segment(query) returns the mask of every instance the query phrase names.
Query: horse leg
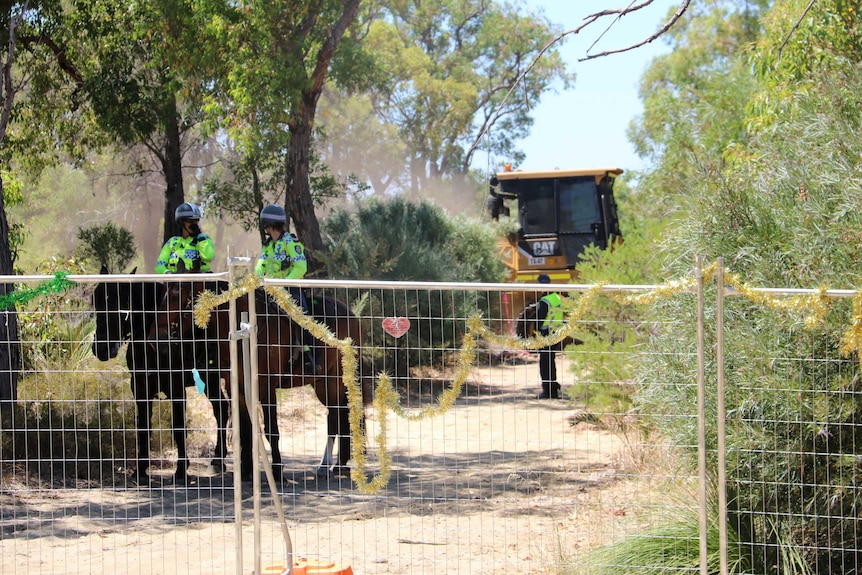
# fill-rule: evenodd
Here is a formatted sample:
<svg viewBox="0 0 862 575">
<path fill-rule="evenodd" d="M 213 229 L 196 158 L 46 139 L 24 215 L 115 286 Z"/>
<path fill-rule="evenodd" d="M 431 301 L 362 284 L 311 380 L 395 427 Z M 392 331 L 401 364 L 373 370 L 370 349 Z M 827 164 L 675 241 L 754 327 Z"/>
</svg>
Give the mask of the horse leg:
<svg viewBox="0 0 862 575">
<path fill-rule="evenodd" d="M 234 453 L 234 473 L 240 473 L 241 481 L 251 481 L 253 477 L 252 428 L 250 416 L 245 397 L 242 392 L 242 383 L 240 382 L 238 398 L 239 406 L 239 454 Z M 223 373 L 225 389 L 230 395 L 232 388 L 232 382 L 228 373 Z M 232 414 L 232 399 L 226 400 L 227 412 Z"/>
<path fill-rule="evenodd" d="M 250 417 L 245 407 L 240 412 L 240 466 L 241 480 L 246 481 L 252 480 L 253 476 L 253 458 L 256 455 L 252 453 L 253 442 L 252 437 L 253 430 Z"/>
<path fill-rule="evenodd" d="M 149 455 L 149 451 L 153 405 L 149 397 L 136 396 L 137 418 L 137 442 L 138 446 L 137 463 L 135 473 L 135 478 L 138 483 L 149 482 L 149 478 L 147 472 L 150 462 Z"/>
<path fill-rule="evenodd" d="M 263 411 L 265 434 L 270 445 L 273 475 L 277 481 L 282 481 L 282 474 L 283 466 L 279 446 L 279 431 L 278 427 L 275 394 L 273 389 L 272 398 L 261 402 L 261 406 Z"/>
<path fill-rule="evenodd" d="M 328 411 L 327 421 L 329 441 L 333 438 L 338 437 L 338 458 L 332 469 L 333 474 L 338 475 L 350 475 L 350 470 L 347 464 L 351 456 L 351 438 L 349 424 L 349 410 L 347 406 L 331 406 Z"/>
<path fill-rule="evenodd" d="M 321 460 L 316 471 L 316 475 L 323 475 L 327 474 L 334 463 L 334 458 L 333 454 L 334 450 L 335 437 L 329 431 L 329 424 L 328 427 L 328 431 L 327 440 Z"/>
<path fill-rule="evenodd" d="M 186 447 L 186 439 L 185 416 L 186 407 L 185 388 L 181 385 L 178 393 L 179 397 L 175 397 L 171 398 L 172 421 L 172 430 L 174 439 L 178 450 L 177 465 L 175 476 L 175 480 L 176 484 L 187 484 L 187 471 L 189 464 Z"/>
</svg>

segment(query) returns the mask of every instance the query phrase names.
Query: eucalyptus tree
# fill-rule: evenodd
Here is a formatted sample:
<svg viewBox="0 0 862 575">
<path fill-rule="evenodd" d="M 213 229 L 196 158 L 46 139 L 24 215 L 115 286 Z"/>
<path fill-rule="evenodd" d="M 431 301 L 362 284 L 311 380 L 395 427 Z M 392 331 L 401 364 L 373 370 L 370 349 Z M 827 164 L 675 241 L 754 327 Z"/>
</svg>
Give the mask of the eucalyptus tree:
<svg viewBox="0 0 862 575">
<path fill-rule="evenodd" d="M 567 89 L 575 77 L 567 71 L 555 46 L 542 52 L 561 31 L 540 12 L 529 11 L 522 2 L 502 2 L 495 0 L 383 0 L 363 14 L 362 45 L 375 57 L 362 91 L 332 93 L 330 112 L 325 120 L 327 136 L 326 157 L 341 160 L 346 167 L 371 183 L 377 195 L 401 188 L 421 195 L 434 180 L 465 177 L 479 149 L 499 159 L 516 164 L 524 155 L 516 149 L 515 142 L 526 135 L 532 123 L 531 110 L 542 95 L 556 84 Z"/>
<path fill-rule="evenodd" d="M 165 182 L 163 241 L 177 233 L 173 216 L 175 208 L 185 200 L 183 169 L 183 157 L 187 149 L 197 143 L 197 129 L 201 121 L 203 93 L 210 84 L 211 45 L 201 33 L 207 30 L 211 15 L 202 9 L 218 5 L 171 0 L 136 2 L 129 0 L 81 0 L 74 2 L 73 25 L 79 28 L 84 40 L 79 42 L 76 62 L 88 104 L 93 110 L 98 128 L 118 145 L 145 148 Z M 142 171 L 154 168 L 143 163 L 137 167 Z"/>
<path fill-rule="evenodd" d="M 355 20 L 361 0 L 323 0 L 312 2 L 278 0 L 244 2 L 232 6 L 233 19 L 225 21 L 221 29 L 223 41 L 222 52 L 227 68 L 211 101 L 211 108 L 236 144 L 238 153 L 246 159 L 244 168 L 253 179 L 262 173 L 279 171 L 283 184 L 285 208 L 297 234 L 309 250 L 312 271 L 320 266 L 313 254 L 324 249 L 311 191 L 312 171 L 315 161 L 312 146 L 319 100 L 337 59 L 361 52 L 355 44 L 342 42 L 345 33 Z M 264 196 L 252 194 L 252 200 L 260 202 Z M 273 168 L 270 163 L 274 157 L 281 165 Z"/>
<path fill-rule="evenodd" d="M 30 167 L 37 169 L 44 157 L 56 154 L 57 150 L 48 136 L 66 133 L 76 125 L 72 120 L 78 103 L 75 83 L 65 82 L 70 70 L 64 49 L 63 23 L 64 15 L 61 1 L 7 1 L 0 6 L 0 65 L 3 71 L 0 80 L 0 276 L 14 275 L 13 242 L 20 238 L 20 226 L 9 221 L 7 210 L 10 201 L 20 201 L 16 172 Z M 0 321 L 0 407 L 7 408 L 16 397 L 20 353 L 17 312 L 13 303 L 2 305 Z M 14 291 L 14 283 L 1 283 L 0 298 Z M 30 93 L 40 90 L 51 96 L 42 100 L 31 98 Z"/>
<path fill-rule="evenodd" d="M 757 39 L 761 29 L 759 17 L 769 3 L 765 0 L 708 0 L 691 7 L 663 37 L 674 48 L 670 53 L 654 58 L 639 82 L 639 92 L 644 105 L 644 113 L 632 122 L 628 134 L 638 154 L 652 163 L 639 185 L 641 190 L 657 192 L 648 199 L 654 215 L 663 218 L 685 209 L 688 200 L 698 201 L 685 195 L 691 181 L 722 166 L 726 147 L 746 141 L 744 108 L 758 84 L 746 57 L 748 48 Z"/>
<path fill-rule="evenodd" d="M 666 82 L 654 81 L 656 103 L 665 100 L 661 130 L 656 105 L 651 144 L 656 144 L 656 182 L 673 182 L 674 188 L 659 188 L 667 194 L 679 191 L 680 218 L 666 231 L 663 246 L 678 270 L 691 266 L 693 256 L 724 257 L 732 271 L 749 284 L 786 288 L 849 287 L 859 282 L 858 252 L 862 244 L 861 108 L 862 12 L 857 3 L 844 0 L 779 0 L 761 8 L 749 39 L 725 59 L 703 58 L 701 66 L 680 67 L 676 76 L 665 73 Z M 742 556 L 736 572 L 839 573 L 858 560 L 857 466 L 845 464 L 857 456 L 859 404 L 845 399 L 859 378 L 858 357 L 842 358 L 839 345 L 852 313 L 848 302 L 833 301 L 828 314 L 808 323 L 803 313 L 780 313 L 740 298 L 731 298 L 723 312 L 730 323 L 724 333 L 725 401 L 729 420 L 726 451 L 728 527 Z M 661 431 L 677 445 L 694 445 L 696 426 L 681 421 L 679 407 L 694 403 L 694 370 L 672 358 L 690 347 L 693 336 L 694 315 L 691 304 L 680 299 L 658 303 L 660 317 L 686 320 L 652 341 L 655 353 L 643 364 L 639 400 L 642 411 L 664 417 Z M 699 45 L 713 50 L 728 34 L 696 39 L 691 25 L 679 44 L 682 51 Z M 707 381 L 707 404 L 714 405 L 715 381 Z M 715 437 L 714 421 L 707 421 L 707 437 Z M 706 365 L 717 360 L 708 346 Z M 720 19 L 724 24 L 735 21 L 730 13 Z M 653 385 L 655 374 L 661 374 L 662 386 Z M 694 462 L 694 450 L 682 450 Z M 715 461 L 709 457 L 709 471 L 715 471 Z"/>
</svg>

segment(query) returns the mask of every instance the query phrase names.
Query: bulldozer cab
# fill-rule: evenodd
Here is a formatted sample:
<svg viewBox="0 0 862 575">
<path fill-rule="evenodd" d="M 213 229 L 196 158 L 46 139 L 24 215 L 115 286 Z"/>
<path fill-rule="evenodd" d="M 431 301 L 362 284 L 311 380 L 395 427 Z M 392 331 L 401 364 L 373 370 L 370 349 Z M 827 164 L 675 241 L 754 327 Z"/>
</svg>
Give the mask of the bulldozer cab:
<svg viewBox="0 0 862 575">
<path fill-rule="evenodd" d="M 501 255 L 511 271 L 511 281 L 535 282 L 539 274 L 547 273 L 555 283 L 567 283 L 578 277 L 575 268 L 580 256 L 588 245 L 593 244 L 604 250 L 621 237 L 613 191 L 614 178 L 624 171 L 617 168 L 541 171 L 506 171 L 498 173 L 491 178 L 487 208 L 492 218 L 508 215 L 516 208 L 519 230 L 504 240 L 501 246 Z"/>
</svg>

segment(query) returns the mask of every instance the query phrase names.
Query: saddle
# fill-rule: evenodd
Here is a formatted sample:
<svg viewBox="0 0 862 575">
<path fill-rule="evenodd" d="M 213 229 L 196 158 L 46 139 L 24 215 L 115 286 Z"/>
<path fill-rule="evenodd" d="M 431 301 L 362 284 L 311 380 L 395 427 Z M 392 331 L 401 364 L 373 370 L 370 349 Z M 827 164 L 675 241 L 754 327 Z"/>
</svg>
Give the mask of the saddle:
<svg viewBox="0 0 862 575">
<path fill-rule="evenodd" d="M 291 338 L 294 345 L 300 348 L 304 345 L 302 336 L 303 330 L 276 301 L 275 299 L 262 288 L 255 289 L 255 302 L 258 307 L 263 310 L 262 313 L 269 315 L 277 315 L 288 319 L 291 323 Z M 314 313 L 311 304 L 312 298 L 303 290 L 307 302 L 309 302 L 309 314 L 316 320 L 321 319 Z"/>
</svg>

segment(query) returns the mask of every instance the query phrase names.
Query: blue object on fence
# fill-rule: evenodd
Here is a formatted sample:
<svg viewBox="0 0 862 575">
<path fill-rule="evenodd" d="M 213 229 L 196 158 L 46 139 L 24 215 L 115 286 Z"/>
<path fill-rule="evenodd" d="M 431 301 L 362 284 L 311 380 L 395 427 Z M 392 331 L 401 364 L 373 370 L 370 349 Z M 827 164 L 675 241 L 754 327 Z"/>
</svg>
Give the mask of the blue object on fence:
<svg viewBox="0 0 862 575">
<path fill-rule="evenodd" d="M 195 367 L 192 371 L 192 375 L 195 382 L 196 388 L 200 394 L 204 394 L 206 389 L 206 385 L 200 376 L 198 371 Z"/>
</svg>

